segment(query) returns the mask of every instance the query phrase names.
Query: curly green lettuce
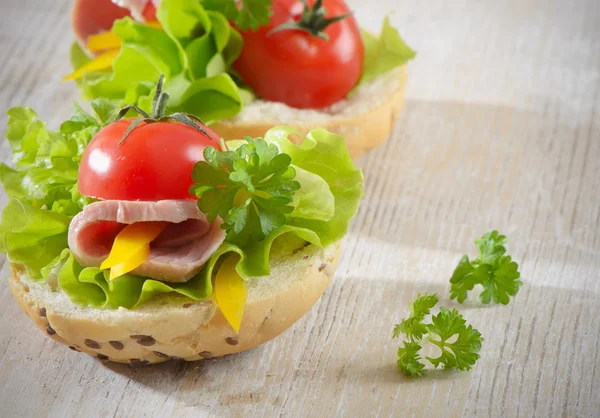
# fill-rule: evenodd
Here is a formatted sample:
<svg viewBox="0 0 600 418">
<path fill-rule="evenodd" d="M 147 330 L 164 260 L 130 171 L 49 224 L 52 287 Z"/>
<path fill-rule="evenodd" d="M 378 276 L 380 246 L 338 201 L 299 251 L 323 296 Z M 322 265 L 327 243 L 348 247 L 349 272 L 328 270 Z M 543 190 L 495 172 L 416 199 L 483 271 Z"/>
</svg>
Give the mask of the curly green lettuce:
<svg viewBox="0 0 600 418">
<path fill-rule="evenodd" d="M 212 283 L 211 278 L 219 254 L 229 251 L 228 245 L 223 245 L 197 276 L 184 283 L 167 283 L 144 277 L 127 274 L 109 281 L 109 271 L 94 267 L 84 268 L 77 262 L 69 249 L 65 248 L 51 263 L 44 271 L 48 275 L 52 270 L 58 269 L 57 277 L 59 286 L 69 297 L 73 303 L 81 306 L 116 309 L 120 307 L 132 309 L 144 303 L 161 294 L 174 293 L 185 296 L 193 300 L 202 300 L 208 298 L 212 293 Z"/>
<path fill-rule="evenodd" d="M 416 52 L 409 47 L 402 38 L 397 30 L 390 25 L 389 17 L 385 17 L 379 37 L 377 37 L 365 30 L 361 30 L 365 49 L 365 58 L 362 77 L 358 85 L 372 80 L 395 68 L 400 67 L 416 57 Z"/>
<path fill-rule="evenodd" d="M 38 280 L 42 278 L 41 270 L 55 259 L 67 245 L 67 235 L 71 217 L 49 210 L 37 208 L 23 199 L 11 198 L 3 211 L 0 226 L 0 252 L 6 253 L 11 261 L 17 263 L 25 265 L 29 276 L 34 280 Z"/>
<path fill-rule="evenodd" d="M 5 164 L 0 164 L 0 181 L 10 199 L 3 211 L 0 226 L 0 252 L 6 253 L 10 260 L 25 265 L 31 278 L 36 280 L 42 277 L 41 270 L 67 246 L 67 232 L 71 217 L 80 212 L 89 199 L 80 195 L 77 190 L 77 181 L 79 162 L 86 146 L 98 130 L 114 118 L 117 109 L 114 103 L 103 99 L 92 101 L 93 116 L 89 114 L 76 104 L 73 117 L 62 124 L 59 131 L 50 131 L 31 108 L 17 107 L 7 110 L 8 120 L 7 138 L 11 146 L 14 169 Z"/>
<path fill-rule="evenodd" d="M 6 136 L 11 146 L 13 169 L 4 163 L 0 164 L 0 180 L 9 197 L 23 200 L 38 208 L 45 208 L 71 217 L 81 211 L 86 199 L 79 194 L 76 187 L 79 164 L 83 151 L 94 135 L 116 115 L 117 107 L 114 102 L 99 98 L 91 103 L 93 116 L 86 112 L 76 103 L 73 117 L 62 124 L 59 131 L 49 131 L 43 122 L 39 121 L 36 113 L 28 107 L 15 107 L 8 110 L 8 127 Z"/>
<path fill-rule="evenodd" d="M 243 0 L 239 1 L 233 0 L 201 0 L 203 6 L 208 10 L 214 10 L 222 13 L 230 20 L 234 22 L 236 26 L 242 30 L 246 30 L 251 29 L 257 31 L 260 27 L 269 23 L 271 14 L 270 8 L 273 4 L 273 0 Z"/>
</svg>

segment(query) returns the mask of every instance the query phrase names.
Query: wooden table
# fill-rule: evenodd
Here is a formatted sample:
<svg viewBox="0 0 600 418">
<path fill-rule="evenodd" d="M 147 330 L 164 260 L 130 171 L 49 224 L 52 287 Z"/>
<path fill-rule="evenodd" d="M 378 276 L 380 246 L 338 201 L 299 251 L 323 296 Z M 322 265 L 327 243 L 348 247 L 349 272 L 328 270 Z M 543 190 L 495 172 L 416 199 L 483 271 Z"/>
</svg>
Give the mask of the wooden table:
<svg viewBox="0 0 600 418">
<path fill-rule="evenodd" d="M 505 1 L 447 0 L 358 1 L 350 1 L 363 25 L 376 30 L 386 12 L 419 55 L 409 67 L 409 85 L 405 110 L 390 139 L 381 147 L 358 161 L 365 173 L 367 194 L 345 242 L 344 258 L 330 288 L 315 308 L 280 338 L 244 354 L 196 363 L 171 363 L 135 370 L 123 365 L 106 365 L 53 342 L 36 330 L 14 301 L 4 279 L 0 283 L 0 417 L 196 416 L 495 416 L 583 417 L 600 415 L 600 85 L 600 2 L 596 0 L 509 0 Z M 58 82 L 70 69 L 66 58 L 70 42 L 69 0 L 0 0 L 0 108 L 28 103 L 53 127 L 68 116 L 77 93 L 73 85 Z M 446 307 L 458 307 L 485 338 L 481 359 L 470 373 L 434 372 L 415 381 L 401 376 L 395 368 L 397 342 L 391 339 L 392 326 L 407 313 L 408 303 L 420 292 L 438 292 Z M 509 251 L 520 263 L 524 287 L 509 306 L 482 306 L 475 301 L 460 306 L 448 301 L 449 278 L 462 253 L 475 254 L 473 239 L 495 227 L 509 236 Z M 9 160 L 6 140 L 0 149 L 0 159 Z M 2 257 L 2 277 L 10 274 Z M 4 134 L 6 117 L 0 117 Z"/>
</svg>

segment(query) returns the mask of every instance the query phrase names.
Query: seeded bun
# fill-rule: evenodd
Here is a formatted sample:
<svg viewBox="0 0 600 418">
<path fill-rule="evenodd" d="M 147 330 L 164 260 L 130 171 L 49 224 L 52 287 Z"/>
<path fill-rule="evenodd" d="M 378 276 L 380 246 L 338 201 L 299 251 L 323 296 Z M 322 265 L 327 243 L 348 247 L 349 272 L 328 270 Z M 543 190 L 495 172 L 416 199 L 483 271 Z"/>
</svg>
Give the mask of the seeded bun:
<svg viewBox="0 0 600 418">
<path fill-rule="evenodd" d="M 135 366 L 175 359 L 192 361 L 240 352 L 257 346 L 279 335 L 305 314 L 317 301 L 325 291 L 339 261 L 340 243 L 322 249 L 299 240 L 286 238 L 275 241 L 270 259 L 271 275 L 248 280 L 248 300 L 239 334 L 230 327 L 216 304 L 210 300 L 196 302 L 181 296 L 165 295 L 157 297 L 133 310 L 121 308 L 117 310 L 81 307 L 72 303 L 66 294 L 59 289 L 52 290 L 49 284 L 31 281 L 22 265 L 11 263 L 12 277 L 9 281 L 10 288 L 21 308 L 46 335 L 76 351 L 84 352 L 104 361 L 127 363 Z"/>
<path fill-rule="evenodd" d="M 245 105 L 241 113 L 233 118 L 222 121 L 211 126 L 226 140 L 241 139 L 246 136 L 261 137 L 272 127 L 283 124 L 291 126 L 304 135 L 313 129 L 320 128 L 340 135 L 345 138 L 347 147 L 352 157 L 360 156 L 380 145 L 389 135 L 399 117 L 404 101 L 407 75 L 405 67 L 400 67 L 358 87 L 350 94 L 349 98 L 335 104 L 328 108 L 319 110 L 303 109 L 295 109 L 281 103 L 257 100 Z"/>
</svg>

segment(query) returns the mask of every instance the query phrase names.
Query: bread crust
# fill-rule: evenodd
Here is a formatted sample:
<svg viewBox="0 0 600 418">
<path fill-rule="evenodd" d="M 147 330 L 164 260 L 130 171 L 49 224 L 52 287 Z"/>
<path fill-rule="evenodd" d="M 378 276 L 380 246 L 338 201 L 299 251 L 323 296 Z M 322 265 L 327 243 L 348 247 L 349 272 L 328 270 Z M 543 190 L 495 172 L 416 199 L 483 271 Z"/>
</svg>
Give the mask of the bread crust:
<svg viewBox="0 0 600 418">
<path fill-rule="evenodd" d="M 312 129 L 321 128 L 340 135 L 345 138 L 346 144 L 350 154 L 354 158 L 364 154 L 380 145 L 390 134 L 401 112 L 404 103 L 407 75 L 406 68 L 402 67 L 399 72 L 400 80 L 395 89 L 383 100 L 378 104 L 359 114 L 342 117 L 333 116 L 326 121 L 310 122 L 289 120 L 285 123 L 305 135 Z M 226 140 L 241 139 L 246 136 L 261 137 L 271 128 L 282 123 L 267 120 L 261 121 L 245 122 L 225 120 L 210 126 Z"/>
<path fill-rule="evenodd" d="M 170 299 L 161 310 L 148 312 L 122 309 L 117 311 L 91 308 L 82 308 L 72 304 L 66 309 L 52 302 L 52 293 L 35 292 L 33 287 L 48 286 L 30 280 L 23 266 L 11 263 L 12 277 L 8 280 L 10 288 L 20 307 L 46 335 L 76 351 L 84 352 L 105 361 L 128 363 L 134 366 L 163 362 L 173 358 L 191 361 L 237 353 L 257 346 L 279 335 L 305 314 L 321 297 L 328 285 L 340 258 L 340 243 L 322 249 L 313 248 L 305 254 L 301 253 L 292 255 L 293 269 L 288 269 L 291 277 L 280 279 L 289 281 L 289 286 L 266 295 L 269 278 L 259 278 L 254 284 L 250 284 L 249 298 L 239 333 L 235 334 L 214 302 L 209 300 L 191 303 L 190 299 Z M 272 269 L 272 274 L 281 274 L 281 270 Z"/>
</svg>

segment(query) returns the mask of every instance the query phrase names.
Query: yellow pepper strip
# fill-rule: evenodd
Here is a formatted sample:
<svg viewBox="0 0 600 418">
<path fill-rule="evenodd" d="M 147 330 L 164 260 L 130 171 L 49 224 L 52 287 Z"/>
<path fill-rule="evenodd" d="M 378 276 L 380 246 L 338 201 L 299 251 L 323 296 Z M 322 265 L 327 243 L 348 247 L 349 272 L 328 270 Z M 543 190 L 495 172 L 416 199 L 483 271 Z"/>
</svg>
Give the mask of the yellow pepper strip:
<svg viewBox="0 0 600 418">
<path fill-rule="evenodd" d="M 215 295 L 217 303 L 223 314 L 236 333 L 238 333 L 241 325 L 243 315 L 245 310 L 248 290 L 245 282 L 235 269 L 237 262 L 237 257 L 233 255 L 227 258 L 218 271 L 215 280 Z"/>
<path fill-rule="evenodd" d="M 88 38 L 87 49 L 95 52 L 99 51 L 103 51 L 113 49 L 120 49 L 121 45 L 120 37 L 111 32 L 105 32 L 95 35 L 93 35 Z"/>
<path fill-rule="evenodd" d="M 140 251 L 122 263 L 115 265 L 110 268 L 110 275 L 109 279 L 113 280 L 126 274 L 133 270 L 142 264 L 148 257 L 150 253 L 150 248 L 148 244 L 147 246 L 143 247 Z"/>
<path fill-rule="evenodd" d="M 84 74 L 88 72 L 106 69 L 111 68 L 114 60 L 119 54 L 120 50 L 111 50 L 102 54 L 92 61 L 91 61 L 79 68 L 69 75 L 63 78 L 62 81 L 74 80 L 81 78 Z"/>
<path fill-rule="evenodd" d="M 115 59 L 119 54 L 121 47 L 121 42 L 118 36 L 111 32 L 104 32 L 99 34 L 90 36 L 88 39 L 87 49 L 92 52 L 105 51 L 105 52 L 83 66 L 77 69 L 72 73 L 62 79 L 64 81 L 79 79 L 87 72 L 102 70 L 111 68 Z M 149 21 L 144 24 L 157 29 L 163 29 L 161 24 L 157 21 Z"/>
<path fill-rule="evenodd" d="M 120 49 L 121 45 L 121 41 L 119 37 L 112 32 L 108 31 L 93 35 L 89 36 L 87 44 L 87 49 L 94 52 L 107 50 L 112 49 Z M 145 22 L 145 25 L 151 27 L 163 30 L 162 26 L 157 20 Z"/>
<path fill-rule="evenodd" d="M 163 29 L 162 25 L 157 21 L 155 20 L 151 21 L 149 21 L 145 22 L 145 25 L 158 29 Z"/>
<path fill-rule="evenodd" d="M 129 225 L 122 230 L 116 237 L 110 253 L 108 257 L 101 265 L 101 269 L 111 269 L 110 276 L 111 281 L 133 270 L 142 264 L 148 257 L 150 253 L 150 243 L 160 235 L 169 223 L 167 222 L 141 222 Z"/>
</svg>

